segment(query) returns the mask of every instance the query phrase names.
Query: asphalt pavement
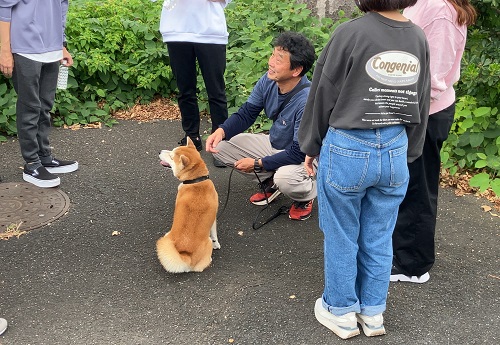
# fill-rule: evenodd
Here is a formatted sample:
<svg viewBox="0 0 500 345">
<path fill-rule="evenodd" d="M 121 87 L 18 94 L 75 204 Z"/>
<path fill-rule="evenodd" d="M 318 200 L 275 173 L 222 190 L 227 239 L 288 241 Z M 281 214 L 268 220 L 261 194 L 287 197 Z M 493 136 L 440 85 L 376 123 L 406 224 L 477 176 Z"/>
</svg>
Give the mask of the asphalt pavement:
<svg viewBox="0 0 500 345">
<path fill-rule="evenodd" d="M 178 181 L 159 164 L 158 151 L 175 147 L 182 134 L 180 121 L 161 121 L 150 123 L 122 121 L 111 128 L 71 130 L 54 128 L 50 136 L 55 156 L 64 159 L 78 159 L 81 168 L 75 173 L 61 175 L 61 190 L 69 196 L 70 206 L 66 214 L 48 225 L 32 230 L 18 238 L 0 241 L 0 316 L 9 320 L 9 328 L 0 338 L 0 345 L 151 345 L 272 344 L 295 345 L 338 344 L 500 344 L 500 220 L 480 208 L 489 202 L 472 196 L 457 197 L 452 189 L 441 189 L 436 242 L 437 261 L 430 273 L 431 279 L 426 284 L 391 283 L 385 320 L 387 335 L 369 339 L 362 334 L 349 340 L 342 340 L 316 321 L 313 310 L 315 300 L 321 295 L 323 284 L 323 258 L 322 235 L 318 227 L 316 204 L 311 219 L 302 222 L 289 220 L 284 214 L 258 230 L 253 230 L 252 225 L 261 207 L 249 204 L 248 197 L 256 190 L 256 185 L 235 172 L 228 187 L 231 169 L 214 168 L 209 154 L 202 152 L 219 194 L 221 209 L 227 198 L 227 207 L 218 217 L 218 235 L 222 248 L 214 252 L 212 265 L 202 273 L 172 274 L 165 272 L 156 258 L 155 241 L 170 228 Z M 8 142 L 0 144 L 0 175 L 5 183 L 22 181 L 22 163 L 17 140 L 11 137 Z M 265 216 L 290 203 L 284 196 L 280 196 Z"/>
</svg>

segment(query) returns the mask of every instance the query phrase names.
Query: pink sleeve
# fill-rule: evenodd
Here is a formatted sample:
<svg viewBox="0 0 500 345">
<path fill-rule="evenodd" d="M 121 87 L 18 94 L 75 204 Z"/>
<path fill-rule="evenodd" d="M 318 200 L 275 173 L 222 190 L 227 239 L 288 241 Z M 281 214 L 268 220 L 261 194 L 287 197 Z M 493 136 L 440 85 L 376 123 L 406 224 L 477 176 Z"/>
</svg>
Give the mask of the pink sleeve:
<svg viewBox="0 0 500 345">
<path fill-rule="evenodd" d="M 430 51 L 431 87 L 431 100 L 439 99 L 441 94 L 451 87 L 458 80 L 460 71 L 460 62 L 463 52 L 465 44 L 465 37 L 458 27 L 452 22 L 444 17 L 434 20 L 423 29 L 429 43 Z"/>
</svg>

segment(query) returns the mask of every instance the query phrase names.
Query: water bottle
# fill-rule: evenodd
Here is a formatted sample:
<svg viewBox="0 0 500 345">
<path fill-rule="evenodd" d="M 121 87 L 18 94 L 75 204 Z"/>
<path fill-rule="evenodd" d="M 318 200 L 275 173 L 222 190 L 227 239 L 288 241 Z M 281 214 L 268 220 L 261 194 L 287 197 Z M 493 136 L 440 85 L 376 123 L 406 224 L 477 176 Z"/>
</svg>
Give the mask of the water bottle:
<svg viewBox="0 0 500 345">
<path fill-rule="evenodd" d="M 59 67 L 58 79 L 57 80 L 57 88 L 60 89 L 67 89 L 68 81 L 68 73 L 69 69 L 65 64 L 61 64 Z"/>
</svg>

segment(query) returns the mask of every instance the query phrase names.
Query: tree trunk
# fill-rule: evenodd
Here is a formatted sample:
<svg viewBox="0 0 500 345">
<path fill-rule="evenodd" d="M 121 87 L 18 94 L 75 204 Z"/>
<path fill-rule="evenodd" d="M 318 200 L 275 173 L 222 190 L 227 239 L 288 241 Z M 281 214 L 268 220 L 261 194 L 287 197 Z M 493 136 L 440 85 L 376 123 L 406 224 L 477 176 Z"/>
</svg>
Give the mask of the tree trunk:
<svg viewBox="0 0 500 345">
<path fill-rule="evenodd" d="M 338 19 L 338 10 L 343 10 L 346 16 L 350 17 L 357 8 L 355 4 L 354 0 L 296 0 L 300 3 L 307 3 L 308 8 L 310 8 L 313 12 L 316 15 L 320 18 L 328 17 L 334 19 Z"/>
</svg>

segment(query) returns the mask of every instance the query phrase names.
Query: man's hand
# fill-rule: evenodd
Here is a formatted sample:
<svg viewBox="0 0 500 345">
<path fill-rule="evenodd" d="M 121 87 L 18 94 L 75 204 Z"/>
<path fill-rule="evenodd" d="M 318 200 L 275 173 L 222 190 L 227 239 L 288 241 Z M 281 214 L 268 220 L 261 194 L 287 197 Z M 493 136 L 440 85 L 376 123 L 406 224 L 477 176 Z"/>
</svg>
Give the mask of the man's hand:
<svg viewBox="0 0 500 345">
<path fill-rule="evenodd" d="M 304 166 L 309 177 L 310 176 L 314 176 L 315 174 L 313 167 L 313 162 L 316 157 L 315 155 L 314 157 L 308 156 L 306 155 L 304 163 Z"/>
<path fill-rule="evenodd" d="M 8 78 L 12 77 L 14 62 L 10 44 L 10 22 L 0 21 L 0 72 Z"/>
<path fill-rule="evenodd" d="M 61 61 L 61 63 L 67 67 L 68 67 L 72 66 L 74 62 L 71 55 L 64 46 L 63 49 L 63 58 Z"/>
<path fill-rule="evenodd" d="M 254 171 L 254 165 L 255 159 L 251 158 L 244 158 L 235 162 L 234 165 L 235 169 L 236 169 L 242 172 L 250 173 Z"/>
<path fill-rule="evenodd" d="M 0 72 L 6 77 L 11 79 L 12 75 L 14 64 L 13 56 L 10 50 L 1 50 L 0 53 Z"/>
<path fill-rule="evenodd" d="M 212 153 L 217 153 L 219 152 L 216 148 L 219 142 L 223 140 L 225 138 L 225 134 L 223 128 L 219 128 L 207 138 L 205 148 L 206 146 L 206 151 Z"/>
</svg>

